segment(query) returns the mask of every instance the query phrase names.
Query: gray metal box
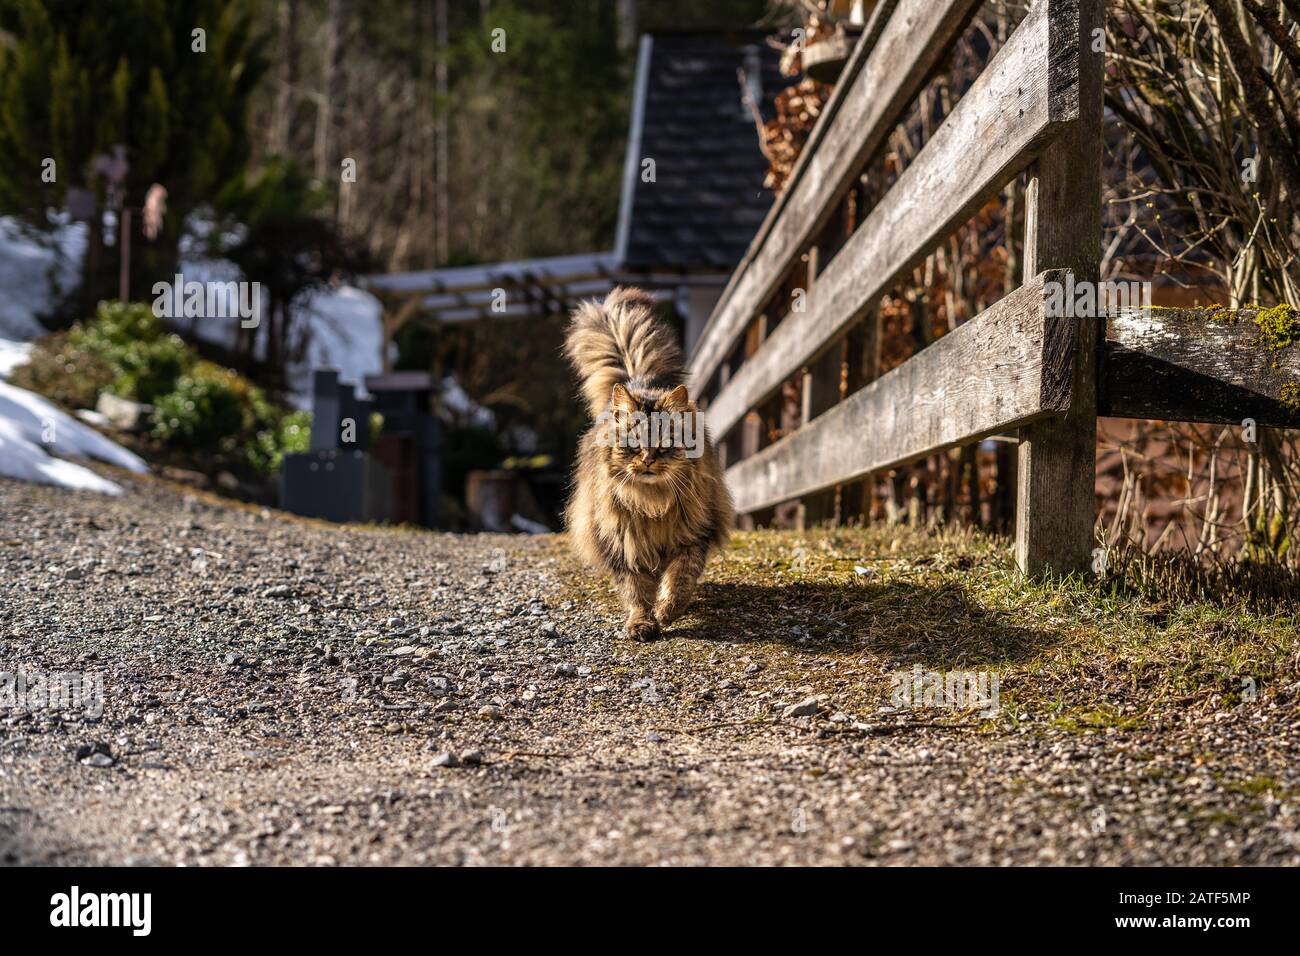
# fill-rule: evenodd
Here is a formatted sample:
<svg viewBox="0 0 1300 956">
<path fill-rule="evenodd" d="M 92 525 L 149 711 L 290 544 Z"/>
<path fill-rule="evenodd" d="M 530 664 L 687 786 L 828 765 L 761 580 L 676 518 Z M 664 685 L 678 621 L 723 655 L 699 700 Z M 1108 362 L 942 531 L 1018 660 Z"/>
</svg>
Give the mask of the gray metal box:
<svg viewBox="0 0 1300 956">
<path fill-rule="evenodd" d="M 365 451 L 320 450 L 285 455 L 281 473 L 280 499 L 285 510 L 304 516 L 321 518 L 338 522 L 384 522 L 390 519 L 391 493 L 391 477 L 383 466 Z"/>
</svg>

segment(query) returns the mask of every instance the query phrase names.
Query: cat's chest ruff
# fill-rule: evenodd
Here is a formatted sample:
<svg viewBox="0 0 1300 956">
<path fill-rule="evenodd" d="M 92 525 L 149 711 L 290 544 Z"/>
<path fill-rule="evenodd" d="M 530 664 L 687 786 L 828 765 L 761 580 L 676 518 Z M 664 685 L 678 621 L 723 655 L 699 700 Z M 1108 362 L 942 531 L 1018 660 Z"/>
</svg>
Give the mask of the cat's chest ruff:
<svg viewBox="0 0 1300 956">
<path fill-rule="evenodd" d="M 663 515 L 648 515 L 620 507 L 614 509 L 612 525 L 606 529 L 607 536 L 620 550 L 624 562 L 630 570 L 649 571 L 658 569 L 692 537 L 680 507 L 673 503 Z"/>
</svg>

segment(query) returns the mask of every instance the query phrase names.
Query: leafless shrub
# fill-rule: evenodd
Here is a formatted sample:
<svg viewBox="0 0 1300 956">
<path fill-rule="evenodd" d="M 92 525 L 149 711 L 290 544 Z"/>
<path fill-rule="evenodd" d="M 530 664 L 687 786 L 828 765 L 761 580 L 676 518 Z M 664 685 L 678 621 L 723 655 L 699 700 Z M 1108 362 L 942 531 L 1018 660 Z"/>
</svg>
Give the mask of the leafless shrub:
<svg viewBox="0 0 1300 956">
<path fill-rule="evenodd" d="M 1156 296 L 1176 305 L 1220 301 L 1232 306 L 1297 302 L 1300 285 L 1300 132 L 1297 85 L 1300 74 L 1300 5 L 1292 0 L 1117 0 L 1108 11 L 1106 104 L 1114 120 L 1108 139 L 1108 223 L 1102 273 L 1105 278 L 1157 278 L 1163 284 Z M 1122 458 L 1122 491 L 1105 503 L 1100 523 L 1110 537 L 1151 553 L 1177 548 L 1209 564 L 1238 551 L 1251 558 L 1296 562 L 1289 544 L 1297 530 L 1297 443 L 1282 432 L 1261 428 L 1254 442 L 1242 442 L 1239 430 L 1142 422 L 1128 436 L 1117 440 L 1103 427 L 1102 471 L 1114 474 L 1115 452 Z M 1164 508 L 1153 508 L 1153 492 L 1164 495 Z"/>
</svg>

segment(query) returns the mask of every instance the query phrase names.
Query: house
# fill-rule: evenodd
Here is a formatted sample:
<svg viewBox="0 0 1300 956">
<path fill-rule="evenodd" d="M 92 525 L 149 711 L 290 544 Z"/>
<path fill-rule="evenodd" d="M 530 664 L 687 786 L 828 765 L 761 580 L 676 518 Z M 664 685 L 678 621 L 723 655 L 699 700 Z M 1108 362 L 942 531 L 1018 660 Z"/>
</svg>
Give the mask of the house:
<svg viewBox="0 0 1300 956">
<path fill-rule="evenodd" d="M 771 194 L 761 185 L 768 165 L 760 150 L 755 113 L 770 115 L 772 97 L 789 82 L 778 70 L 779 57 L 760 30 L 721 32 L 667 32 L 641 36 L 614 249 L 606 251 L 363 277 L 359 283 L 383 302 L 385 368 L 390 360 L 392 336 L 408 321 L 451 323 L 490 319 L 523 319 L 567 312 L 581 300 L 605 295 L 616 284 L 637 284 L 672 304 L 683 320 L 687 349 L 691 347 L 771 204 Z"/>
</svg>

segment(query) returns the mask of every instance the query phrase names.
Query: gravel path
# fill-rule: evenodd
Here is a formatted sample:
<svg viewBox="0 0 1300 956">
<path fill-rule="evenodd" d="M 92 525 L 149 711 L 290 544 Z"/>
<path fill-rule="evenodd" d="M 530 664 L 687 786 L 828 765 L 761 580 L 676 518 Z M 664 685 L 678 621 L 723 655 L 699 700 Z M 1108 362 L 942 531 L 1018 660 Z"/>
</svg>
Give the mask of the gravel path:
<svg viewBox="0 0 1300 956">
<path fill-rule="evenodd" d="M 773 651 L 740 634 L 688 634 L 641 647 L 619 637 L 607 605 L 573 599 L 575 570 L 559 539 L 342 529 L 193 496 L 151 480 L 130 480 L 119 500 L 0 480 L 0 671 L 101 673 L 103 716 L 0 704 L 0 863 L 37 864 L 522 864 L 708 864 L 1300 863 L 1295 710 L 1274 709 L 1253 717 L 1123 734 L 995 733 L 887 722 L 875 714 L 837 714 L 837 695 L 854 678 L 796 643 Z M 1223 787 L 1198 754 L 1247 772 L 1294 783 L 1278 792 Z M 785 716 L 787 706 L 810 700 L 811 716 Z"/>
</svg>

